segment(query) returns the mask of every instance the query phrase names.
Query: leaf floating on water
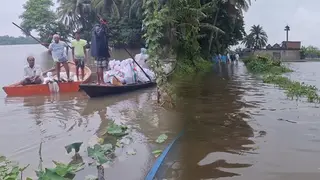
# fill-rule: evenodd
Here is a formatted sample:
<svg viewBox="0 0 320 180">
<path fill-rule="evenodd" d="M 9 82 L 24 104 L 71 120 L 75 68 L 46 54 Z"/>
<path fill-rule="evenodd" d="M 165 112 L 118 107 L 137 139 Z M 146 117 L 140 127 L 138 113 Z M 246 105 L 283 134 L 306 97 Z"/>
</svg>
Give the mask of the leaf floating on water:
<svg viewBox="0 0 320 180">
<path fill-rule="evenodd" d="M 101 165 L 108 162 L 110 160 L 105 156 L 108 154 L 112 152 L 112 146 L 111 144 L 107 144 L 103 145 L 95 144 L 93 148 L 89 147 L 87 148 L 88 154 L 88 156 L 94 159 L 98 165 Z"/>
<path fill-rule="evenodd" d="M 127 135 L 126 129 L 127 130 L 128 128 L 126 126 L 122 125 L 118 125 L 113 122 L 109 123 L 109 124 L 107 128 L 107 132 L 105 132 L 111 135 L 120 137 L 126 135 Z"/>
<path fill-rule="evenodd" d="M 136 150 L 132 148 L 128 149 L 126 153 L 129 155 L 135 155 L 136 154 Z"/>
<path fill-rule="evenodd" d="M 55 172 L 53 170 L 49 169 L 46 168 L 45 171 L 36 172 L 38 177 L 38 180 L 66 180 L 66 179 Z"/>
<path fill-rule="evenodd" d="M 75 173 L 83 169 L 84 167 L 84 163 L 74 164 L 66 164 L 54 161 L 52 162 L 57 166 L 53 169 L 50 169 L 54 172 L 63 177 L 64 177 L 69 174 L 74 175 L 75 175 Z"/>
<path fill-rule="evenodd" d="M 80 146 L 84 143 L 82 142 L 75 142 L 77 143 L 73 143 L 69 145 L 65 146 L 65 148 L 68 154 L 74 149 L 76 153 L 78 153 L 80 149 Z"/>
<path fill-rule="evenodd" d="M 163 150 L 156 150 L 152 152 L 152 155 L 153 153 L 156 158 L 161 155 L 162 151 Z"/>
<path fill-rule="evenodd" d="M 98 180 L 98 178 L 96 176 L 92 175 L 87 175 L 85 178 L 85 180 Z"/>
<path fill-rule="evenodd" d="M 162 134 L 157 138 L 156 142 L 159 143 L 163 143 L 168 137 L 166 134 Z"/>
</svg>

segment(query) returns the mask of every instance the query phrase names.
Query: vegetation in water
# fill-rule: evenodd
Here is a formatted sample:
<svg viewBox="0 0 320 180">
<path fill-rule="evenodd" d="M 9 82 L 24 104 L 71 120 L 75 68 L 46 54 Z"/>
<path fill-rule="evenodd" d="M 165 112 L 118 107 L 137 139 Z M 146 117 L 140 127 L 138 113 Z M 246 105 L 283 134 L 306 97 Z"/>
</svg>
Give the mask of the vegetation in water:
<svg viewBox="0 0 320 180">
<path fill-rule="evenodd" d="M 319 90 L 314 86 L 308 85 L 303 82 L 299 82 L 291 80 L 289 78 L 277 75 L 266 75 L 263 80 L 265 83 L 269 83 L 274 84 L 285 90 L 286 95 L 291 98 L 293 99 L 294 98 L 298 99 L 302 97 L 306 97 L 309 103 L 310 102 L 320 102 L 320 95 L 319 97 L 318 92 Z"/>
<path fill-rule="evenodd" d="M 291 70 L 286 67 L 282 65 L 280 60 L 276 60 L 271 58 L 267 56 L 260 56 L 262 55 L 255 56 L 253 55 L 243 59 L 243 61 L 244 63 L 251 72 L 265 74 L 265 73 L 278 74 L 282 74 L 288 72 L 292 72 L 292 70 Z"/>
<path fill-rule="evenodd" d="M 165 140 L 169 137 L 165 134 L 161 134 L 157 139 L 156 142 L 159 143 L 163 143 L 165 141 L 167 141 Z"/>
<path fill-rule="evenodd" d="M 265 83 L 274 84 L 283 89 L 284 89 L 287 96 L 293 99 L 294 98 L 299 99 L 297 98 L 306 97 L 309 102 L 320 102 L 320 97 L 318 94 L 318 89 L 314 86 L 309 85 L 295 81 L 289 79 L 289 78 L 281 76 L 284 73 L 293 71 L 291 70 L 281 64 L 281 61 L 277 60 L 273 60 L 272 58 L 264 56 L 251 56 L 243 60 L 243 61 L 249 70 L 255 73 L 263 74 L 263 80 Z"/>
<path fill-rule="evenodd" d="M 104 169 L 103 165 L 110 163 L 115 159 L 114 152 L 116 147 L 121 148 L 131 143 L 131 138 L 126 136 L 129 132 L 128 126 L 120 125 L 115 124 L 113 120 L 106 128 L 106 132 L 100 138 L 105 140 L 103 142 L 95 144 L 91 147 L 87 147 L 87 156 L 93 159 L 95 161 L 86 165 L 95 165 L 98 171 L 98 176 L 89 175 L 84 179 L 89 180 L 104 180 Z M 42 144 L 41 142 L 39 151 L 40 161 L 39 168 L 36 172 L 37 180 L 73 180 L 77 172 L 85 168 L 86 164 L 83 161 L 79 153 L 82 142 L 76 142 L 64 147 L 68 154 L 74 151 L 75 155 L 73 156 L 73 160 L 67 164 L 56 161 L 53 161 L 55 167 L 51 168 L 42 168 L 42 159 L 41 150 Z M 0 180 L 23 180 L 23 176 L 22 173 L 29 165 L 25 167 L 21 167 L 16 163 L 9 161 L 5 156 L 0 156 Z M 136 151 L 132 149 L 128 150 L 126 154 L 131 155 L 135 155 Z M 26 178 L 26 180 L 32 180 L 32 178 Z M 115 137 L 115 141 L 111 140 Z"/>
</svg>

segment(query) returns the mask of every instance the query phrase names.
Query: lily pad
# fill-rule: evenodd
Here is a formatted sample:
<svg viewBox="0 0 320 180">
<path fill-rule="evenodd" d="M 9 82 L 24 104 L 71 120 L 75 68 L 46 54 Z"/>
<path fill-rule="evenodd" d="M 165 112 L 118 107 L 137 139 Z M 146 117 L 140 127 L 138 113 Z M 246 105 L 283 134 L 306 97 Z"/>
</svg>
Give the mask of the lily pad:
<svg viewBox="0 0 320 180">
<path fill-rule="evenodd" d="M 111 144 L 107 144 L 103 145 L 95 144 L 93 148 L 89 147 L 87 148 L 88 154 L 88 156 L 92 158 L 96 161 L 97 165 L 101 165 L 108 162 L 110 160 L 105 156 L 108 154 L 112 152 L 112 146 Z"/>
<path fill-rule="evenodd" d="M 68 154 L 74 149 L 76 153 L 78 153 L 80 149 L 80 146 L 84 143 L 82 142 L 75 142 L 77 143 L 73 143 L 69 145 L 65 146 L 65 148 Z"/>
<path fill-rule="evenodd" d="M 151 153 L 154 154 L 155 157 L 157 157 L 161 155 L 162 151 L 163 150 L 156 150 Z"/>
<path fill-rule="evenodd" d="M 163 143 L 168 137 L 166 134 L 162 134 L 157 138 L 156 142 L 159 143 Z"/>
</svg>

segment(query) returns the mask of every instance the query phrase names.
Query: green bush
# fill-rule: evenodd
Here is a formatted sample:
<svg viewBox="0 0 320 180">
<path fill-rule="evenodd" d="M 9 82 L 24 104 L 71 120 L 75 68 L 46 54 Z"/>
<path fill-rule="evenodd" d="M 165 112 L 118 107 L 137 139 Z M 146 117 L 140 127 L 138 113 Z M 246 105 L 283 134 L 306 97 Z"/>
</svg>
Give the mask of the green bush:
<svg viewBox="0 0 320 180">
<path fill-rule="evenodd" d="M 249 57 L 244 59 L 243 61 L 249 70 L 255 73 L 268 73 L 279 74 L 287 72 L 291 72 L 291 70 L 283 66 L 282 67 L 281 61 L 272 59 L 272 58 L 265 56 L 251 56 Z"/>
</svg>

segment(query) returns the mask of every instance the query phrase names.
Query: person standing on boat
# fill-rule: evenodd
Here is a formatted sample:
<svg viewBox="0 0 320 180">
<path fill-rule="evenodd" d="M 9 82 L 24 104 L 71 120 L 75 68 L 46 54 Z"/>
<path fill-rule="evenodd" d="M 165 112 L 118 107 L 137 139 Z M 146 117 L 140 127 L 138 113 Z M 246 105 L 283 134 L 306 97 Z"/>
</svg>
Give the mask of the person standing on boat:
<svg viewBox="0 0 320 180">
<path fill-rule="evenodd" d="M 104 84 L 103 71 L 108 68 L 108 65 L 110 56 L 108 42 L 108 38 L 106 28 L 107 21 L 104 19 L 100 18 L 100 24 L 96 24 L 93 28 L 92 30 L 91 47 L 91 56 L 95 58 L 95 63 L 97 67 L 97 84 Z"/>
<path fill-rule="evenodd" d="M 20 83 L 21 85 L 38 84 L 42 84 L 43 81 L 42 72 L 41 68 L 37 65 L 35 65 L 35 58 L 33 56 L 29 56 L 27 59 L 28 65 L 24 67 L 24 81 L 23 79 Z"/>
<path fill-rule="evenodd" d="M 49 46 L 49 51 L 48 49 L 49 54 L 51 54 L 53 59 L 55 63 L 55 67 L 56 69 L 58 82 L 60 82 L 60 68 L 61 64 L 64 66 L 67 76 L 69 82 L 71 82 L 69 69 L 68 62 L 68 58 L 67 58 L 69 46 L 65 43 L 66 42 L 60 41 L 60 37 L 58 34 L 54 34 L 56 35 L 53 35 L 54 42 L 52 42 Z M 65 49 L 66 47 L 66 51 Z"/>
<path fill-rule="evenodd" d="M 87 41 L 83 39 L 80 39 L 80 31 L 76 31 L 78 32 L 75 32 L 75 41 L 74 39 L 71 43 L 73 61 L 74 61 L 76 65 L 76 74 L 78 82 L 79 80 L 79 70 L 81 67 L 82 77 L 82 81 L 84 78 L 84 71 L 85 61 L 87 60 L 87 56 L 86 49 Z"/>
</svg>

